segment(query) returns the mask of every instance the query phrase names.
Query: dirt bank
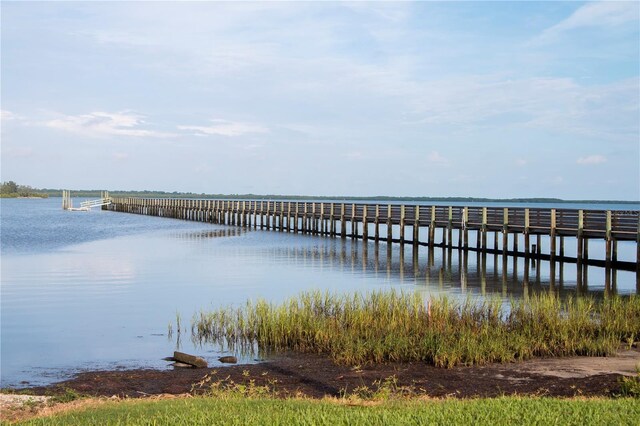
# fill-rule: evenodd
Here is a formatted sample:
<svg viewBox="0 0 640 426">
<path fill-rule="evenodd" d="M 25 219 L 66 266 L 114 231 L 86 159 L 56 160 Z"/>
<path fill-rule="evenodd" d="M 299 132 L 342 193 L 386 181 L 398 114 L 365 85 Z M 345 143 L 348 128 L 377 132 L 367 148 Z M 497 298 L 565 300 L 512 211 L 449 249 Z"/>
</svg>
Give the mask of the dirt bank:
<svg viewBox="0 0 640 426">
<path fill-rule="evenodd" d="M 203 387 L 197 384 L 209 375 L 214 375 L 213 381 L 223 379 L 229 382 L 248 384 L 251 379 L 256 386 L 269 385 L 280 396 L 303 394 L 309 397 L 337 396 L 363 386 L 375 388 L 375 382 L 394 376 L 398 387 L 406 387 L 419 394 L 435 397 L 490 397 L 515 394 L 524 395 L 573 396 L 610 396 L 619 386 L 618 382 L 621 375 L 635 375 L 640 367 L 640 351 L 636 349 L 621 352 L 615 357 L 582 357 L 538 359 L 517 363 L 443 369 L 420 363 L 393 363 L 356 368 L 336 365 L 325 356 L 288 354 L 263 363 L 251 365 L 238 365 L 221 368 L 197 369 L 102 371 L 82 373 L 70 380 L 53 385 L 29 389 L 32 393 L 38 395 L 51 395 L 70 389 L 85 395 L 98 396 L 140 397 L 163 394 L 178 394 L 203 391 Z"/>
</svg>

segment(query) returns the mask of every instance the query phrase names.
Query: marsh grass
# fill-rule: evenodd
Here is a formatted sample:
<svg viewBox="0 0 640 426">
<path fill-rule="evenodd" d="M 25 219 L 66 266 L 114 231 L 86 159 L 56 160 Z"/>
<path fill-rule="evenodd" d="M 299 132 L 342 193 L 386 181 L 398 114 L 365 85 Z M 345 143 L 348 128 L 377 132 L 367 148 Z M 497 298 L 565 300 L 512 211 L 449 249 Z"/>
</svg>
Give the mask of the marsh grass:
<svg viewBox="0 0 640 426">
<path fill-rule="evenodd" d="M 615 395 L 619 397 L 631 397 L 635 398 L 640 399 L 640 369 L 635 376 L 622 376 L 619 380 L 619 388 Z"/>
<path fill-rule="evenodd" d="M 640 296 L 614 297 L 599 301 L 586 297 L 560 298 L 552 294 L 543 294 L 530 297 L 526 300 L 513 300 L 505 305 L 500 300 L 455 302 L 445 297 L 424 300 L 420 294 L 391 291 L 376 291 L 369 293 L 337 294 L 312 290 L 279 304 L 263 301 L 249 301 L 241 308 L 226 307 L 194 316 L 192 323 L 192 338 L 202 343 L 211 343 L 242 351 L 255 347 L 264 352 L 291 350 L 306 353 L 322 353 L 330 355 L 337 363 L 352 365 L 398 361 L 423 361 L 441 367 L 517 361 L 534 357 L 582 355 L 598 356 L 611 355 L 623 344 L 631 345 L 640 336 Z"/>
</svg>

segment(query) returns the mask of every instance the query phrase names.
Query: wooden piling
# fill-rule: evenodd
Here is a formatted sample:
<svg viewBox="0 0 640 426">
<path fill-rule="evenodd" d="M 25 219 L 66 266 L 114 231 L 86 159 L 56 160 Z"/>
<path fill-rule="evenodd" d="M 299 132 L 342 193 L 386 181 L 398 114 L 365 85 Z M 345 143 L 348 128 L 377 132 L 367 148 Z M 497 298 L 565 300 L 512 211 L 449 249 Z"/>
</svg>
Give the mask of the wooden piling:
<svg viewBox="0 0 640 426">
<path fill-rule="evenodd" d="M 611 210 L 606 212 L 605 229 L 605 261 L 607 267 L 611 267 L 612 249 L 611 229 L 612 227 L 612 214 Z"/>
<path fill-rule="evenodd" d="M 482 237 L 481 246 L 484 251 L 487 247 L 487 208 L 483 206 L 482 211 Z"/>
<path fill-rule="evenodd" d="M 400 243 L 404 245 L 405 239 L 405 206 L 401 204 L 400 209 L 400 237 Z"/>
<path fill-rule="evenodd" d="M 578 264 L 582 263 L 583 257 L 584 255 L 583 250 L 584 241 L 583 236 L 584 214 L 583 210 L 578 210 L 578 219 L 577 242 L 577 260 Z"/>
<path fill-rule="evenodd" d="M 358 227 L 356 219 L 356 204 L 352 204 L 351 209 L 351 217 L 350 221 L 351 231 L 351 238 L 354 239 L 357 237 L 357 233 Z"/>
<path fill-rule="evenodd" d="M 336 227 L 335 208 L 333 201 L 330 205 L 330 234 L 333 236 L 337 235 L 336 234 Z"/>
<path fill-rule="evenodd" d="M 417 246 L 419 242 L 419 238 L 420 218 L 420 213 L 419 206 L 415 206 L 415 214 L 413 228 L 413 246 Z M 417 255 L 417 249 L 414 248 L 414 251 Z"/>
<path fill-rule="evenodd" d="M 433 248 L 435 242 L 435 238 L 436 216 L 436 210 L 435 206 L 431 206 L 431 215 L 429 229 L 429 242 L 428 240 L 429 247 Z"/>
<path fill-rule="evenodd" d="M 469 244 L 468 233 L 468 228 L 469 214 L 468 207 L 464 207 L 463 212 L 462 225 L 461 223 L 463 238 L 463 242 L 462 246 L 466 249 L 467 249 Z"/>
<path fill-rule="evenodd" d="M 555 261 L 556 251 L 556 209 L 551 209 L 550 226 L 550 260 L 552 263 Z"/>
<path fill-rule="evenodd" d="M 447 235 L 448 246 L 450 249 L 453 245 L 453 238 L 452 234 L 453 226 L 453 207 L 449 205 L 448 210 Z"/>
<path fill-rule="evenodd" d="M 367 205 L 363 205 L 362 228 L 362 239 L 363 239 L 365 243 L 368 239 L 368 232 L 367 211 Z"/>
<path fill-rule="evenodd" d="M 502 248 L 503 256 L 506 256 L 508 250 L 508 246 L 509 224 L 509 210 L 508 208 L 504 208 L 503 213 L 503 229 L 502 233 L 503 235 Z"/>
<path fill-rule="evenodd" d="M 530 240 L 529 236 L 530 232 L 530 212 L 528 208 L 525 208 L 524 213 L 524 230 L 523 228 L 524 235 L 525 257 L 526 258 L 528 258 L 530 254 Z"/>
<path fill-rule="evenodd" d="M 388 204 L 387 209 L 387 243 L 390 244 L 392 243 L 392 208 L 391 204 Z"/>
<path fill-rule="evenodd" d="M 379 205 L 375 205 L 375 238 L 376 244 L 379 240 L 380 234 L 379 230 L 380 220 L 380 210 Z"/>
</svg>

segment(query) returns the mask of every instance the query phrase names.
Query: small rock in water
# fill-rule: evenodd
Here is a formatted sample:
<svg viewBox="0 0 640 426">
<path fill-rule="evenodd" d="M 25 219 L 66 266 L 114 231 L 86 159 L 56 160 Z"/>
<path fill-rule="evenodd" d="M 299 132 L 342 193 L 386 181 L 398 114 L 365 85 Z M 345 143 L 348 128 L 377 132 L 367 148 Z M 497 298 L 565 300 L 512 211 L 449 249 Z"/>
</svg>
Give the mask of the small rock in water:
<svg viewBox="0 0 640 426">
<path fill-rule="evenodd" d="M 222 363 L 233 363 L 233 364 L 237 363 L 237 358 L 234 356 L 224 356 L 217 359 Z"/>
<path fill-rule="evenodd" d="M 171 365 L 177 368 L 196 368 L 196 367 L 190 364 L 184 363 L 177 361 L 171 364 Z"/>
<path fill-rule="evenodd" d="M 166 358 L 162 358 L 162 360 L 167 361 L 175 361 L 177 360 L 173 357 L 164 357 Z"/>
<path fill-rule="evenodd" d="M 174 351 L 174 357 L 178 362 L 186 363 L 199 368 L 207 368 L 207 361 L 200 357 L 180 352 Z"/>
</svg>

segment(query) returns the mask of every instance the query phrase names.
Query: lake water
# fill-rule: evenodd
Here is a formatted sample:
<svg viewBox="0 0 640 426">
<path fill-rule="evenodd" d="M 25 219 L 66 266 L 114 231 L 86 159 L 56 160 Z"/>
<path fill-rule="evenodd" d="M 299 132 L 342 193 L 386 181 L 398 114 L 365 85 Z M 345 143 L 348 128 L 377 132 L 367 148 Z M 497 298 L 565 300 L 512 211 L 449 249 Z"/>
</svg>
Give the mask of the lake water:
<svg viewBox="0 0 640 426">
<path fill-rule="evenodd" d="M 579 285 L 576 264 L 558 265 L 551 275 L 549 262 L 540 262 L 526 269 L 524 260 L 491 255 L 481 256 L 471 251 L 465 256 L 455 250 L 434 249 L 391 246 L 314 236 L 255 230 L 96 210 L 89 212 L 62 211 L 60 198 L 46 199 L 1 199 L 1 298 L 0 383 L 1 387 L 38 385 L 61 380 L 82 370 L 135 368 L 169 368 L 161 358 L 171 355 L 176 348 L 203 356 L 214 366 L 221 353 L 217 347 L 198 347 L 185 335 L 177 342 L 175 330 L 176 314 L 188 326 L 193 313 L 224 305 L 242 305 L 248 299 L 264 298 L 276 302 L 305 290 L 318 289 L 341 292 L 392 288 L 432 295 L 446 294 L 458 298 L 491 296 L 507 299 L 553 288 L 563 294 L 590 293 L 600 296 L 605 292 L 605 270 L 590 266 Z M 638 291 L 635 272 L 617 271 L 612 278 L 612 290 L 620 294 L 632 294 Z M 634 261 L 635 243 L 619 243 L 620 258 Z M 174 323 L 174 336 L 168 336 L 168 323 Z M 593 209 L 613 208 L 594 204 Z"/>
</svg>

